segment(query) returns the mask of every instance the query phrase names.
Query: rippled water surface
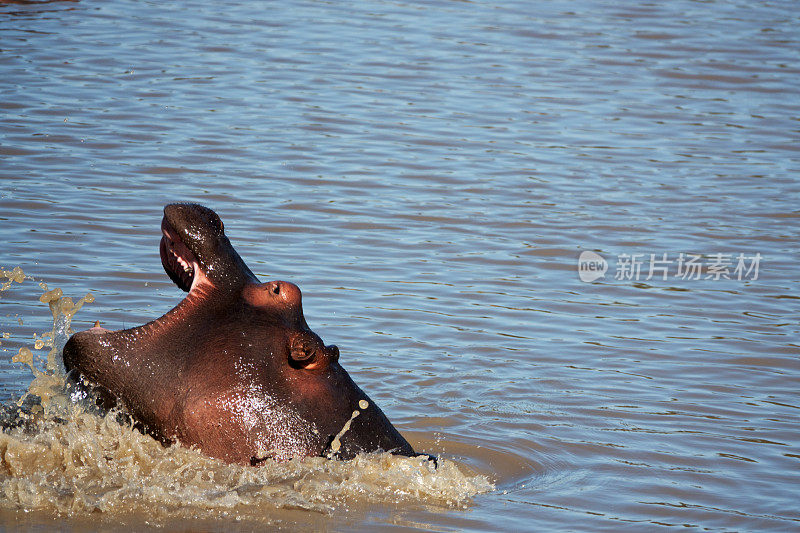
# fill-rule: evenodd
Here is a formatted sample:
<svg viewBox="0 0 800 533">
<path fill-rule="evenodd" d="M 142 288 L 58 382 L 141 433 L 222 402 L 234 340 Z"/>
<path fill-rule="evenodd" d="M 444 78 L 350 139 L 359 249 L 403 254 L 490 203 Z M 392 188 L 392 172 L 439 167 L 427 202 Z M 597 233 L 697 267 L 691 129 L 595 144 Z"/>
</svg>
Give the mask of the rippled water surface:
<svg viewBox="0 0 800 533">
<path fill-rule="evenodd" d="M 302 287 L 307 322 L 324 340 L 340 346 L 342 363 L 415 447 L 444 458 L 441 472 L 381 457 L 350 464 L 275 464 L 262 469 L 231 470 L 186 450 L 166 449 L 107 418 L 71 412 L 69 402 L 58 403 L 58 417 L 2 437 L 0 528 L 119 529 L 151 527 L 223 530 L 271 527 L 332 530 L 421 529 L 442 531 L 535 530 L 800 530 L 800 297 L 798 275 L 800 221 L 800 18 L 792 2 L 391 2 L 151 2 L 147 1 L 0 2 L 0 268 L 20 266 L 29 278 L 0 293 L 0 394 L 7 407 L 30 387 L 32 370 L 11 358 L 54 324 L 38 281 L 71 297 L 94 296 L 71 320 L 74 331 L 100 320 L 109 329 L 139 325 L 169 310 L 183 295 L 164 274 L 158 255 L 162 206 L 178 200 L 204 203 L 218 212 L 234 245 L 260 279 L 289 279 Z"/>
</svg>

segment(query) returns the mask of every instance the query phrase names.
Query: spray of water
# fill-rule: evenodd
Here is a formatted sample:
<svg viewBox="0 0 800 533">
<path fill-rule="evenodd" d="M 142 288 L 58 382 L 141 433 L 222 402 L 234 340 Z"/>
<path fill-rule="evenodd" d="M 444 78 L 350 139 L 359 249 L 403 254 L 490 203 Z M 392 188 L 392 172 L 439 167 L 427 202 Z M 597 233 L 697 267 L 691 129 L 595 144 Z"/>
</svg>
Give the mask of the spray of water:
<svg viewBox="0 0 800 533">
<path fill-rule="evenodd" d="M 37 511 L 77 517 L 99 512 L 105 520 L 115 521 L 125 517 L 138 517 L 150 524 L 166 523 L 177 518 L 207 519 L 224 517 L 271 524 L 282 511 L 297 509 L 326 513 L 370 505 L 414 505 L 446 509 L 467 507 L 474 495 L 494 489 L 486 477 L 442 457 L 437 468 L 424 457 L 408 458 L 385 453 L 361 455 L 347 462 L 316 457 L 279 462 L 268 460 L 255 467 L 229 465 L 182 446 L 166 447 L 129 426 L 116 412 L 100 413 L 93 409 L 91 399 L 75 392 L 66 381 L 60 355 L 64 344 L 71 334 L 70 324 L 77 311 L 94 300 L 90 293 L 76 301 L 42 283 L 39 301 L 48 305 L 52 318 L 52 329 L 35 335 L 33 347 L 21 347 L 11 360 L 27 365 L 34 377 L 26 392 L 15 402 L 3 406 L 0 422 L 0 509 Z M 0 295 L 14 283 L 23 283 L 27 278 L 19 267 L 8 270 L 0 269 Z M 38 364 L 33 352 L 48 350 L 43 364 Z"/>
</svg>

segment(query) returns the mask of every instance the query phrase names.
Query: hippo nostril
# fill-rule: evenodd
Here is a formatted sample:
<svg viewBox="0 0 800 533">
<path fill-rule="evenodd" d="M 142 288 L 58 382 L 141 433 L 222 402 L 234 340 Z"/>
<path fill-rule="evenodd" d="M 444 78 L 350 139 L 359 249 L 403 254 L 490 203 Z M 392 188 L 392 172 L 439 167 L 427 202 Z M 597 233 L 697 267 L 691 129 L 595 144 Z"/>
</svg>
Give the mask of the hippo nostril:
<svg viewBox="0 0 800 533">
<path fill-rule="evenodd" d="M 280 294 L 280 284 L 276 282 L 277 283 L 274 283 L 272 288 L 272 292 L 277 295 Z"/>
</svg>

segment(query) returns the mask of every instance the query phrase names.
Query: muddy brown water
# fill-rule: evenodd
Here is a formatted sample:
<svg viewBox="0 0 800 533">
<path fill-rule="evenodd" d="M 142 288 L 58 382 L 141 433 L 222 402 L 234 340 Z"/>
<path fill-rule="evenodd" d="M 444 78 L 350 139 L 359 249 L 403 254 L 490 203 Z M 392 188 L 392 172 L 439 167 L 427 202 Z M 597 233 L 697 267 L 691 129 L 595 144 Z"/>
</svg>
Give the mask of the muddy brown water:
<svg viewBox="0 0 800 533">
<path fill-rule="evenodd" d="M 800 20 L 792 2 L 392 2 L 0 2 L 0 268 L 21 267 L 27 278 L 0 291 L 0 393 L 6 415 L 27 390 L 45 395 L 44 408 L 25 405 L 37 422 L 1 433 L 0 527 L 9 530 L 219 530 L 648 531 L 652 530 L 787 531 L 800 529 L 800 293 L 798 283 L 800 204 Z M 185 449 L 165 449 L 111 418 L 80 410 L 60 388 L 57 364 L 45 372 L 48 344 L 55 323 L 39 282 L 75 301 L 89 293 L 95 298 L 70 319 L 76 331 L 98 320 L 111 329 L 141 324 L 169 310 L 183 296 L 161 269 L 158 250 L 161 207 L 172 201 L 196 201 L 217 209 L 235 246 L 261 280 L 288 279 L 302 287 L 307 321 L 325 341 L 339 345 L 344 366 L 416 447 L 444 459 L 438 472 L 411 461 L 379 455 L 348 463 L 309 460 L 245 469 L 221 465 Z M 56 347 L 68 332 L 63 313 L 55 321 Z M 38 377 L 20 359 L 21 348 L 31 348 Z"/>
</svg>

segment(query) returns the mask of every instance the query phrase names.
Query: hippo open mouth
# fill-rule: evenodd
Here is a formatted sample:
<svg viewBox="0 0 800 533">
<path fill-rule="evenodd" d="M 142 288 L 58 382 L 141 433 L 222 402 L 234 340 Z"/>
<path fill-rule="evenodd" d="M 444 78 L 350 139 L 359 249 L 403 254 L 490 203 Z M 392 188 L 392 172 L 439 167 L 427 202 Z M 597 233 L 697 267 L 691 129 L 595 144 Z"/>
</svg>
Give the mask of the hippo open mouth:
<svg viewBox="0 0 800 533">
<path fill-rule="evenodd" d="M 160 256 L 165 271 L 175 284 L 188 293 L 201 284 L 214 285 L 214 280 L 209 279 L 209 272 L 216 269 L 219 278 L 235 277 L 238 281 L 255 280 L 255 277 L 244 264 L 224 234 L 224 227 L 216 212 L 202 206 L 188 206 L 181 204 L 173 204 L 165 208 L 161 226 L 162 238 L 160 244 Z M 226 280 L 220 278 L 216 283 L 223 285 Z"/>
<path fill-rule="evenodd" d="M 76 372 L 123 404 L 138 426 L 165 443 L 179 442 L 229 462 L 255 465 L 267 458 L 282 459 L 304 456 L 353 457 L 356 453 L 382 450 L 404 455 L 416 455 L 413 449 L 370 398 L 355 384 L 339 362 L 339 350 L 333 345 L 325 345 L 304 320 L 300 288 L 288 281 L 260 282 L 233 248 L 215 211 L 196 204 L 171 204 L 164 208 L 159 249 L 163 268 L 176 285 L 188 294 L 173 310 L 143 326 L 117 331 L 96 327 L 74 334 L 62 350 L 66 370 Z"/>
<path fill-rule="evenodd" d="M 179 238 L 176 231 L 169 226 L 169 224 L 165 218 L 162 223 L 162 231 L 163 235 L 160 245 L 160 252 L 162 264 L 166 272 L 176 285 L 186 292 L 190 292 L 194 285 L 198 277 L 196 274 L 200 273 L 200 266 L 195 256 L 183 242 Z"/>
</svg>

